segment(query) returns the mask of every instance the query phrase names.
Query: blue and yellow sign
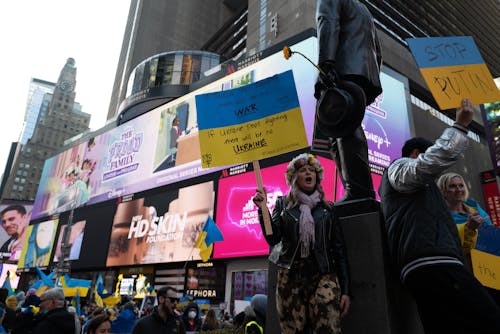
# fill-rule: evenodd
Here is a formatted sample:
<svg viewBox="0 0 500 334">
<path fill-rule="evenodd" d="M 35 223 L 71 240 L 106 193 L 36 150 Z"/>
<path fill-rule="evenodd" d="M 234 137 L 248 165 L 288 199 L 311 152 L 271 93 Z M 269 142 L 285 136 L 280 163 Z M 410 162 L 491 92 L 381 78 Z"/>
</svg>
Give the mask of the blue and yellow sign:
<svg viewBox="0 0 500 334">
<path fill-rule="evenodd" d="M 476 249 L 472 249 L 471 252 L 472 264 L 474 275 L 483 285 L 500 291 L 500 256 L 483 252 Z"/>
<path fill-rule="evenodd" d="M 198 95 L 196 99 L 197 114 L 202 164 L 203 168 L 228 165 L 263 159 L 309 146 L 308 145 L 292 71 L 288 71 L 243 87 L 225 91 Z"/>
<path fill-rule="evenodd" d="M 474 104 L 478 104 L 500 100 L 500 92 L 496 86 L 490 73 L 472 37 L 466 36 L 464 37 L 443 37 L 406 39 L 407 42 L 427 85 L 431 91 L 436 101 L 441 109 L 447 109 L 459 107 L 463 98 L 469 97 Z"/>
</svg>

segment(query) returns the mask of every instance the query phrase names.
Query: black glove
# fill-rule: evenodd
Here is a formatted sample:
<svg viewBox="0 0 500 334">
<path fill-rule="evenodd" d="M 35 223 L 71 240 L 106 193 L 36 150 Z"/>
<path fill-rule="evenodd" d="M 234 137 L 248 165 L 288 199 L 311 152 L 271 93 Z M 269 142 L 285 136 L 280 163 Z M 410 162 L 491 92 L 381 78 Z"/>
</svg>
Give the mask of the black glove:
<svg viewBox="0 0 500 334">
<path fill-rule="evenodd" d="M 317 100 L 321 97 L 321 93 L 328 88 L 333 88 L 337 86 L 338 78 L 337 73 L 335 69 L 335 61 L 325 61 L 317 66 L 324 72 L 319 74 L 317 80 L 315 84 L 315 91 L 314 96 Z"/>
</svg>

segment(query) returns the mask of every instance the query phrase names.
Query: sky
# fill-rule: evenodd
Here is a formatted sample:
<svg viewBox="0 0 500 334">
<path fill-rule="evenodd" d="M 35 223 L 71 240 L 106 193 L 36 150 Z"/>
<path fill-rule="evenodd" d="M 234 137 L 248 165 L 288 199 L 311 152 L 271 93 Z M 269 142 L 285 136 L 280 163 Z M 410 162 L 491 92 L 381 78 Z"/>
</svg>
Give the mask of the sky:
<svg viewBox="0 0 500 334">
<path fill-rule="evenodd" d="M 11 143 L 19 140 L 22 129 L 29 87 L 31 78 L 36 78 L 55 83 L 68 58 L 74 58 L 77 66 L 76 102 L 82 104 L 82 111 L 91 114 L 90 128 L 94 130 L 101 128 L 105 123 L 130 4 L 130 0 L 17 0 L 0 1 L 0 82 L 0 163 L 0 175 L 3 173 L 10 149 Z"/>
</svg>

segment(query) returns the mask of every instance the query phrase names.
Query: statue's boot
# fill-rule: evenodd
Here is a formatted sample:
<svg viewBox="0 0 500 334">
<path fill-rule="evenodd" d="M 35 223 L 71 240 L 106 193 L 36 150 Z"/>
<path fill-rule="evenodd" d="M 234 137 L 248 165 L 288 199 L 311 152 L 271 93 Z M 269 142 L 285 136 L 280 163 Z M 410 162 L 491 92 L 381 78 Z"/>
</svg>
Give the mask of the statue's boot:
<svg viewBox="0 0 500 334">
<path fill-rule="evenodd" d="M 341 138 L 337 138 L 332 147 L 331 151 L 332 155 L 335 160 L 345 191 L 344 196 L 338 202 L 343 202 L 368 198 L 375 199 L 375 194 L 373 187 L 368 159 L 368 148 L 366 139 L 362 128 L 360 125 L 353 134 Z"/>
</svg>

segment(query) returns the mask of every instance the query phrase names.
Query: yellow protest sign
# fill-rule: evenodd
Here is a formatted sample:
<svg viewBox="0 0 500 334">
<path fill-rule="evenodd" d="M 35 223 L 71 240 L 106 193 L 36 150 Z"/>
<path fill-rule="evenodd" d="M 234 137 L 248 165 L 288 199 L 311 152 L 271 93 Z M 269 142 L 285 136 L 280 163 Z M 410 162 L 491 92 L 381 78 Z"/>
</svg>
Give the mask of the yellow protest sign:
<svg viewBox="0 0 500 334">
<path fill-rule="evenodd" d="M 498 256 L 480 251 L 472 248 L 471 252 L 473 272 L 475 277 L 485 286 L 498 290 L 500 290 L 500 256 Z"/>
<path fill-rule="evenodd" d="M 455 108 L 461 105 L 461 100 L 465 97 L 470 97 L 473 104 L 478 104 L 500 100 L 500 92 L 496 86 L 490 73 L 485 64 L 474 64 L 470 65 L 449 66 L 432 68 L 424 68 L 420 69 L 426 83 L 441 109 Z"/>
<path fill-rule="evenodd" d="M 263 159 L 309 146 L 308 145 L 301 112 L 293 77 L 292 71 L 288 71 L 246 86 L 226 91 L 199 95 L 196 98 L 202 166 L 204 168 L 228 165 Z"/>
<path fill-rule="evenodd" d="M 456 36 L 451 37 L 413 38 L 406 40 L 424 79 L 440 108 L 447 109 L 459 107 L 463 98 L 470 98 L 474 104 L 478 104 L 500 100 L 500 92 L 496 86 L 490 73 L 471 36 Z"/>
</svg>

